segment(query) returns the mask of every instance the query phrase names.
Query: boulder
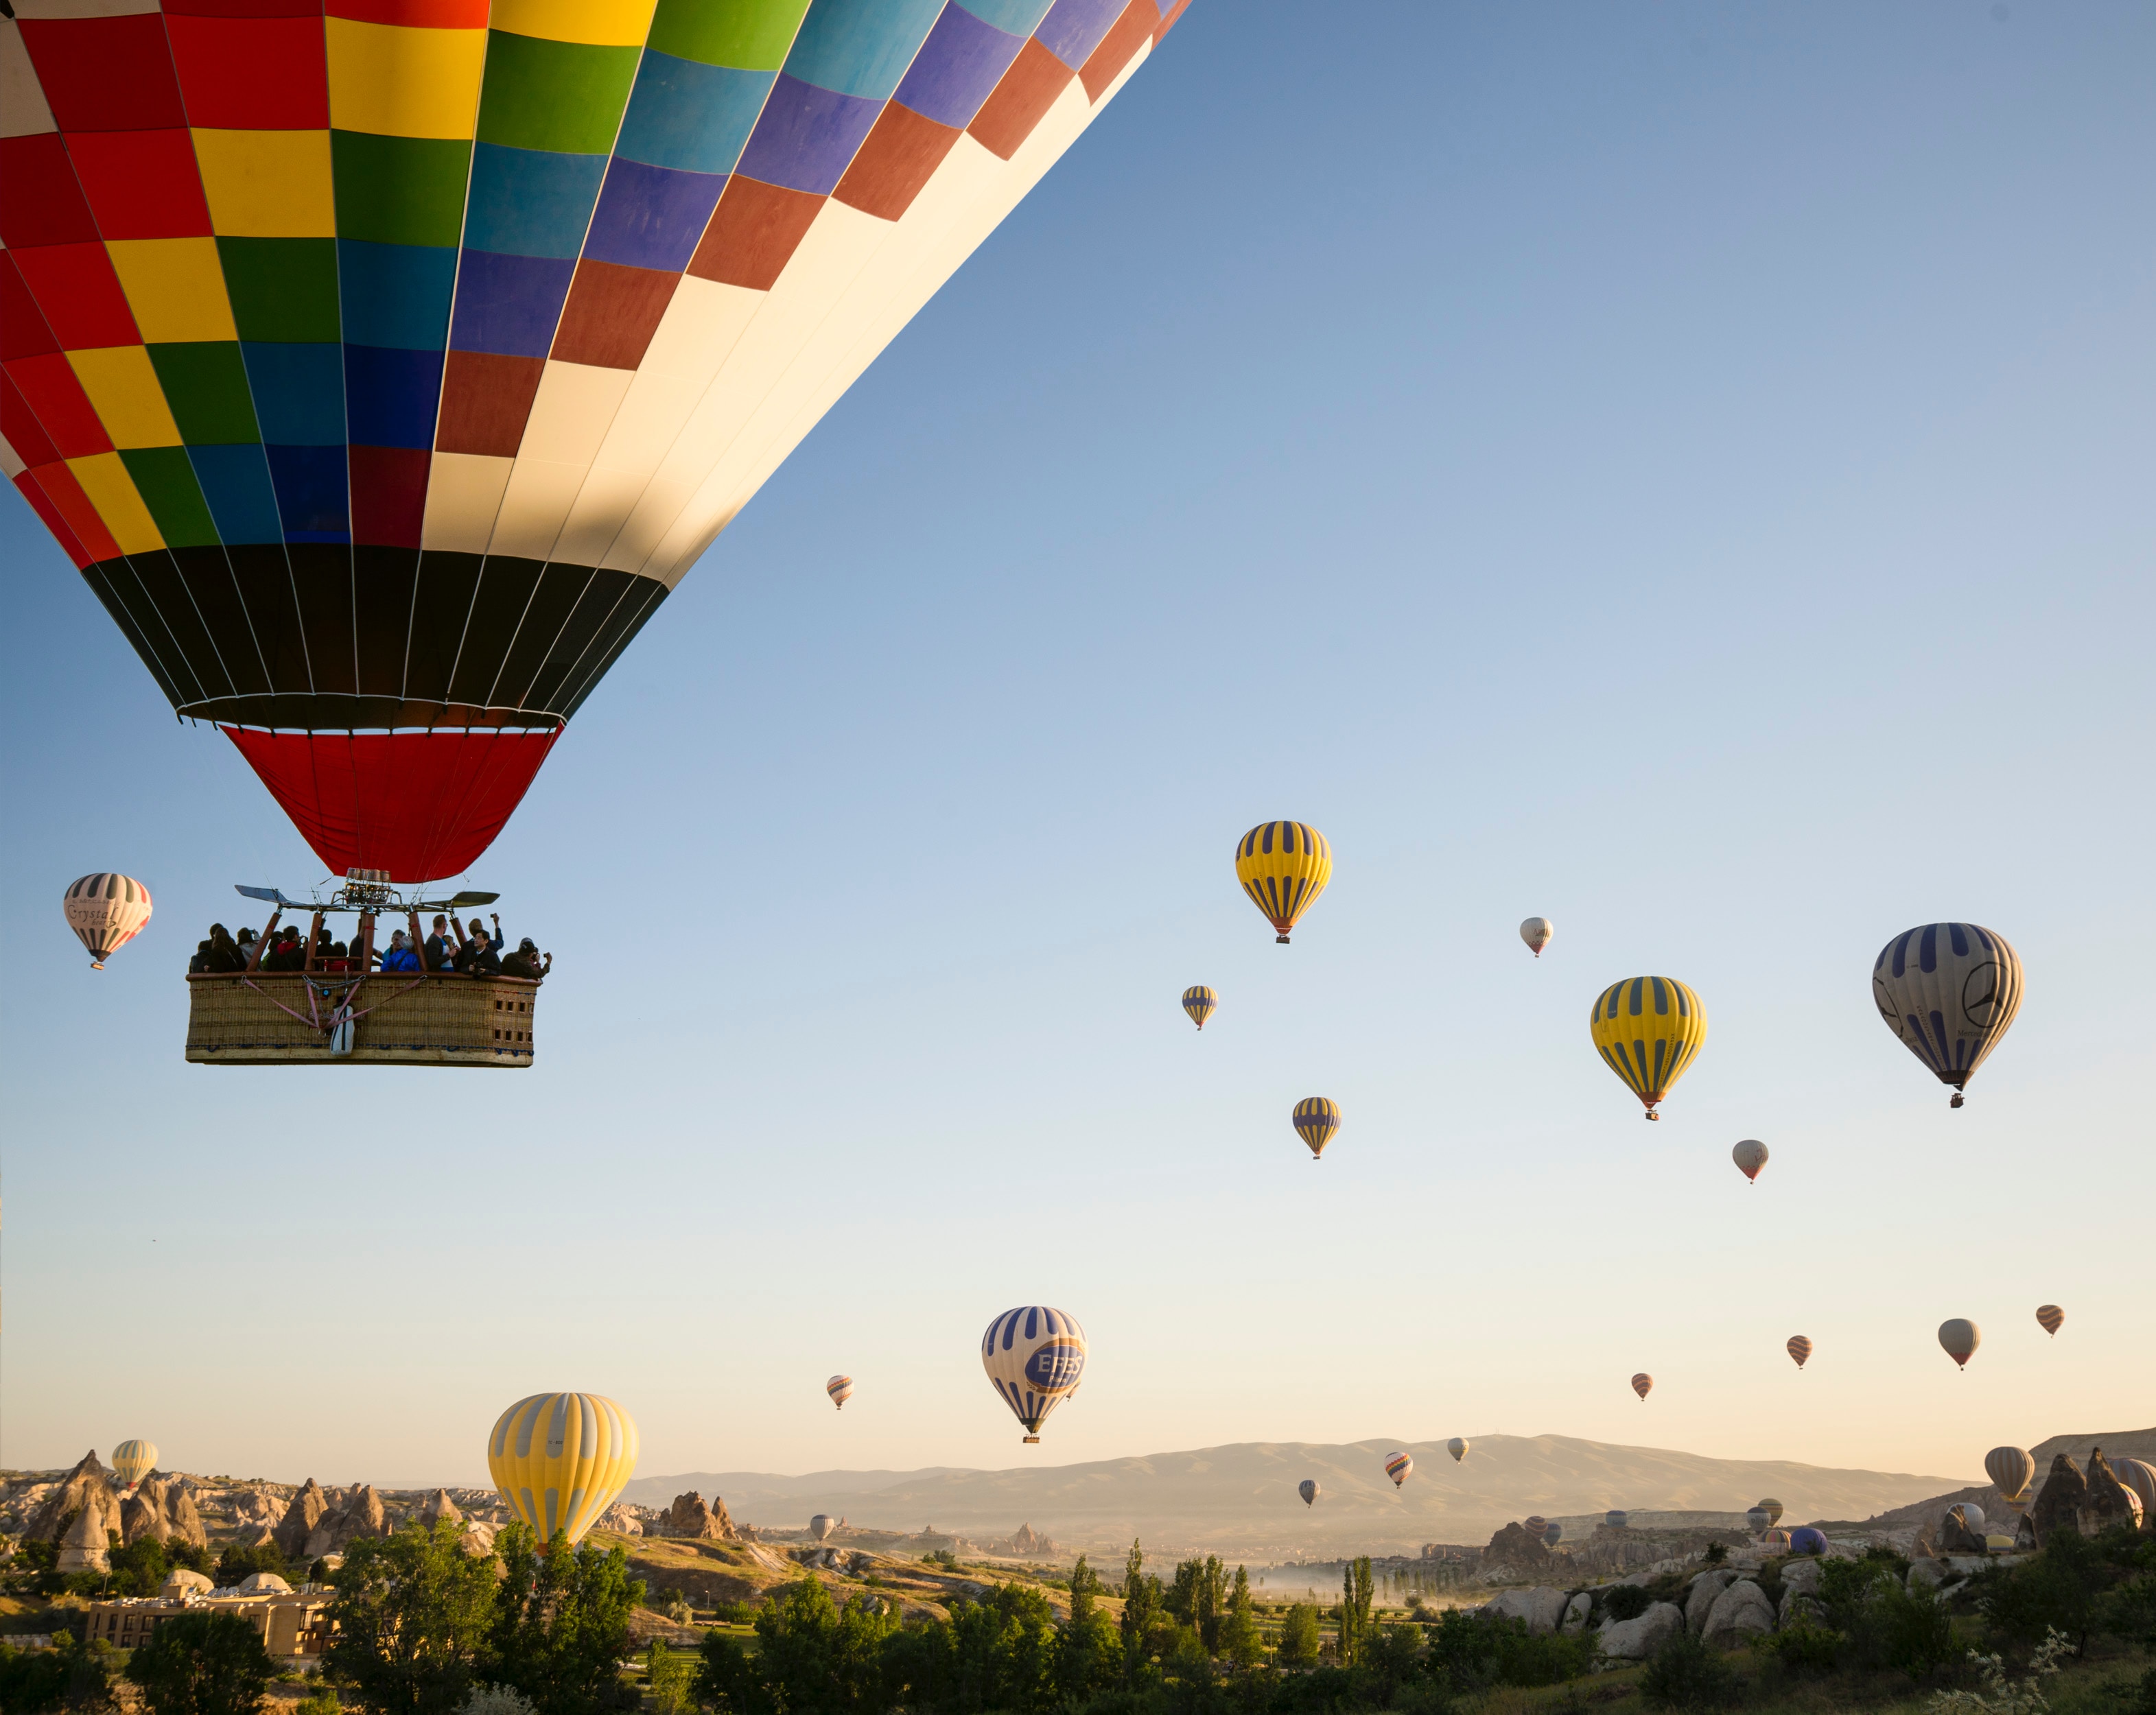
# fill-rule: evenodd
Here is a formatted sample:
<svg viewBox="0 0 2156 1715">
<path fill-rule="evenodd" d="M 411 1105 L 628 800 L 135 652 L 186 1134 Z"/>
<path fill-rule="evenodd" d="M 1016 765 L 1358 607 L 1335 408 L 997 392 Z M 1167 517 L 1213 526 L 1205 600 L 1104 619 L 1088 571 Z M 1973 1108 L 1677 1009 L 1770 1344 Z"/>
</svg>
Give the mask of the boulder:
<svg viewBox="0 0 2156 1715">
<path fill-rule="evenodd" d="M 275 1541 L 287 1561 L 298 1559 L 305 1553 L 309 1539 L 331 1511 L 330 1501 L 316 1479 L 310 1477 L 301 1489 L 293 1497 L 275 1532 Z"/>
<path fill-rule="evenodd" d="M 1578 1634 L 1584 1631 L 1591 1612 L 1592 1599 L 1589 1593 L 1584 1590 L 1572 1595 L 1566 1605 L 1558 1629 L 1565 1634 Z"/>
<path fill-rule="evenodd" d="M 187 1568 L 177 1568 L 170 1573 L 160 1588 L 159 1595 L 167 1600 L 181 1600 L 189 1595 L 205 1595 L 213 1587 L 213 1581 L 208 1575 Z"/>
<path fill-rule="evenodd" d="M 2087 1493 L 2082 1508 L 2082 1534 L 2090 1537 L 2118 1525 L 2135 1528 L 2139 1523 L 2138 1501 L 2120 1480 L 2100 1448 L 2092 1448 L 2086 1479 Z"/>
<path fill-rule="evenodd" d="M 1505 1590 L 1486 1605 L 1482 1612 L 1523 1620 L 1531 1633 L 1542 1634 L 1553 1633 L 1564 1616 L 1568 1605 L 1568 1593 L 1561 1589 L 1543 1586 L 1530 1589 Z"/>
<path fill-rule="evenodd" d="M 1983 1516 L 1979 1509 L 1957 1504 L 1948 1508 L 1938 1528 L 1935 1547 L 1941 1555 L 1983 1554 L 1987 1549 L 1983 1532 Z M 1977 1514 L 1973 1522 L 1967 1516 L 1972 1511 Z"/>
<path fill-rule="evenodd" d="M 59 1572 L 90 1571 L 105 1572 L 110 1570 L 108 1537 L 101 1527 L 102 1515 L 95 1507 L 85 1507 L 61 1538 L 54 1567 Z"/>
<path fill-rule="evenodd" d="M 23 1532 L 25 1540 L 57 1541 L 67 1528 L 70 1513 L 95 1514 L 96 1544 L 101 1553 L 105 1544 L 105 1531 L 121 1528 L 120 1503 L 93 1449 L 45 1496 Z"/>
<path fill-rule="evenodd" d="M 1777 1620 L 1774 1608 L 1761 1587 L 1751 1579 L 1740 1579 L 1727 1587 L 1714 1601 L 1702 1636 L 1709 1645 L 1730 1647 L 1747 1641 L 1752 1636 L 1774 1631 Z"/>
<path fill-rule="evenodd" d="M 1781 1569 L 1781 1580 L 1785 1597 L 1793 1593 L 1815 1598 L 1820 1584 L 1821 1569 L 1820 1561 L 1810 1559 L 1798 1559 L 1785 1563 Z"/>
<path fill-rule="evenodd" d="M 2071 1456 L 2063 1452 L 2056 1455 L 2051 1469 L 2026 1518 L 2039 1547 L 2061 1526 L 2079 1530 L 2082 1508 L 2087 1498 L 2088 1485 L 2080 1468 Z"/>
<path fill-rule="evenodd" d="M 434 1523 L 445 1519 L 452 1523 L 461 1522 L 465 1516 L 444 1488 L 437 1487 L 423 1504 L 418 1517 L 422 1523 L 431 1528 Z"/>
<path fill-rule="evenodd" d="M 1724 1569 L 1704 1572 L 1693 1579 L 1688 1589 L 1684 1612 L 1686 1626 L 1695 1633 L 1703 1632 L 1715 1602 L 1737 1576 L 1736 1572 Z"/>
<path fill-rule="evenodd" d="M 268 1595 L 291 1594 L 291 1585 L 280 1575 L 262 1571 L 258 1571 L 250 1574 L 237 1586 L 240 1594 L 245 1595 Z"/>
<path fill-rule="evenodd" d="M 1633 1620 L 1605 1621 L 1598 1634 L 1602 1656 L 1614 1660 L 1643 1660 L 1651 1656 L 1666 1640 L 1686 1625 L 1682 1610 L 1671 1603 L 1657 1602 Z"/>
<path fill-rule="evenodd" d="M 1942 1560 L 1933 1559 L 1912 1562 L 1906 1581 L 1907 1590 L 1912 1594 L 1935 1590 L 1951 1577 L 1951 1569 Z"/>
<path fill-rule="evenodd" d="M 1802 1622 L 1824 1625 L 1824 1610 L 1820 1602 L 1813 1595 L 1785 1588 L 1778 1615 L 1777 1629 L 1786 1629 Z"/>
</svg>

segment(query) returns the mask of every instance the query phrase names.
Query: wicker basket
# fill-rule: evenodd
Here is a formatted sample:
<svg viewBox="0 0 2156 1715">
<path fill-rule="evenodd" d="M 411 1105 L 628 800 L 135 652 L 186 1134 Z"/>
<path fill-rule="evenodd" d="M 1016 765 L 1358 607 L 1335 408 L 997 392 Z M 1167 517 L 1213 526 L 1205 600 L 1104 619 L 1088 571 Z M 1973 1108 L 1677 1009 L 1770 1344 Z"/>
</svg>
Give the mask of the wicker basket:
<svg viewBox="0 0 2156 1715">
<path fill-rule="evenodd" d="M 532 1064 L 537 982 L 517 978 L 409 974 L 371 975 L 363 980 L 290 973 L 189 975 L 191 1006 L 186 1058 L 201 1064 L 405 1064 L 522 1068 Z M 332 1014 L 348 992 L 354 1016 L 349 1052 L 333 1052 Z"/>
</svg>

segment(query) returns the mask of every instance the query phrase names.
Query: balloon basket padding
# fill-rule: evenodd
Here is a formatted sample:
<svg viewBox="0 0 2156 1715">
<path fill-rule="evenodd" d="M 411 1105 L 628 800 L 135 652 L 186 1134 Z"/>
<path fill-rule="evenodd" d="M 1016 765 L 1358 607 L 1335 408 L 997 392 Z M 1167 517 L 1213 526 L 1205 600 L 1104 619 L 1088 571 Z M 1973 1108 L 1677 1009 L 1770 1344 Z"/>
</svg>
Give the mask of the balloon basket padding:
<svg viewBox="0 0 2156 1715">
<path fill-rule="evenodd" d="M 1949 1104 L 1950 1108 L 1961 1108 L 1964 1104 L 1964 1095 L 1958 1092 L 1951 1098 Z"/>
<path fill-rule="evenodd" d="M 1276 935 L 1276 945 L 1290 945 L 1290 936 L 1285 934 Z"/>
<path fill-rule="evenodd" d="M 316 975 L 311 991 L 304 974 L 259 972 L 250 975 L 198 974 L 187 977 L 190 1002 L 186 1057 L 192 1063 L 208 1065 L 297 1064 L 326 1066 L 365 1064 L 526 1068 L 533 1064 L 536 993 L 541 983 L 518 978 L 377 973 L 354 985 L 341 977 Z M 348 996 L 355 1014 L 349 1052 L 334 1053 L 329 1025 L 339 1003 Z"/>
<path fill-rule="evenodd" d="M 1022 1438 L 1022 1444 L 1038 1444 L 1041 1438 L 1037 1435 L 1027 1435 Z"/>
</svg>

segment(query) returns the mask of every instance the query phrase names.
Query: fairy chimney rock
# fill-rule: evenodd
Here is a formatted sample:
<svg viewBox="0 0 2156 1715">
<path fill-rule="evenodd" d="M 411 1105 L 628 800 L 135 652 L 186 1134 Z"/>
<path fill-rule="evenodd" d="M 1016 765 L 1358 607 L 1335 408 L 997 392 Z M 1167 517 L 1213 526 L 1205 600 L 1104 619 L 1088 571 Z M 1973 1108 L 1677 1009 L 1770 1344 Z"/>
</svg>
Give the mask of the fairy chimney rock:
<svg viewBox="0 0 2156 1715">
<path fill-rule="evenodd" d="M 329 1500 L 317 1481 L 311 1477 L 291 1500 L 274 1535 L 277 1546 L 288 1561 L 298 1559 L 305 1552 L 310 1538 L 331 1510 Z"/>
</svg>

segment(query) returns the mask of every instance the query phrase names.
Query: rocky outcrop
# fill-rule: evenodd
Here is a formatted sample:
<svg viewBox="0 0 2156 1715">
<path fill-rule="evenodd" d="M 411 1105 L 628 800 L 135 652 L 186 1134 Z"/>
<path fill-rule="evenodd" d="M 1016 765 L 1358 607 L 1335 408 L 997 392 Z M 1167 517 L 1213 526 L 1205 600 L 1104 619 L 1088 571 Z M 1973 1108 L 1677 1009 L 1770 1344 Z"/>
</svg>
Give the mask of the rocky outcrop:
<svg viewBox="0 0 2156 1715">
<path fill-rule="evenodd" d="M 275 1540 L 287 1561 L 298 1559 L 305 1554 L 310 1538 L 331 1511 L 331 1502 L 316 1479 L 310 1477 L 288 1504 L 283 1519 L 275 1528 Z"/>
<path fill-rule="evenodd" d="M 1566 1605 L 1558 1629 L 1565 1634 L 1578 1634 L 1584 1631 L 1591 1613 L 1592 1599 L 1587 1591 L 1583 1590 L 1572 1595 Z"/>
<path fill-rule="evenodd" d="M 678 1496 L 668 1508 L 645 1524 L 645 1533 L 679 1538 L 732 1541 L 740 1539 L 721 1497 L 707 1504 L 699 1492 L 692 1492 Z"/>
<path fill-rule="evenodd" d="M 159 1595 L 167 1600 L 177 1600 L 189 1595 L 206 1595 L 213 1588 L 213 1581 L 208 1575 L 187 1568 L 178 1568 L 169 1574 L 161 1587 Z"/>
<path fill-rule="evenodd" d="M 1778 1619 L 1774 1607 L 1759 1584 L 1749 1579 L 1739 1579 L 1727 1586 L 1713 1602 L 1702 1635 L 1709 1645 L 1730 1648 L 1758 1634 L 1774 1631 Z"/>
<path fill-rule="evenodd" d="M 1817 1597 L 1821 1579 L 1821 1567 L 1819 1561 L 1813 1559 L 1795 1559 L 1785 1563 L 1781 1569 L 1781 1581 L 1785 1598 L 1793 1594 L 1810 1597 Z"/>
<path fill-rule="evenodd" d="M 2135 1497 L 2128 1491 L 2100 1448 L 2092 1449 L 2086 1477 L 2087 1492 L 2082 1508 L 2082 1534 L 2091 1535 L 2121 1524 L 2133 1528 L 2139 1521 Z"/>
<path fill-rule="evenodd" d="M 1552 1568 L 1555 1558 L 1539 1536 L 1528 1532 L 1518 1523 L 1509 1523 L 1495 1533 L 1482 1553 L 1481 1562 L 1482 1575 L 1543 1572 Z"/>
<path fill-rule="evenodd" d="M 1785 1589 L 1777 1615 L 1777 1629 L 1786 1629 L 1802 1624 L 1824 1625 L 1824 1610 L 1820 1601 L 1813 1595 L 1799 1591 Z"/>
<path fill-rule="evenodd" d="M 1982 1511 L 1972 1506 L 1956 1505 L 1948 1510 L 1938 1527 L 1935 1540 L 1936 1550 L 1942 1555 L 1979 1554 L 1987 1552 Z M 1974 1521 L 1968 1516 L 1974 1512 Z"/>
<path fill-rule="evenodd" d="M 1034 1531 L 1029 1523 L 1023 1523 L 1010 1539 L 1013 1555 L 1021 1558 L 1059 1558 L 1061 1552 L 1060 1546 L 1051 1538 Z"/>
<path fill-rule="evenodd" d="M 352 1542 L 364 1538 L 382 1538 L 389 1533 L 386 1513 L 380 1496 L 372 1485 L 359 1485 L 352 1492 L 340 1510 L 325 1516 L 307 1538 L 303 1553 L 309 1560 L 333 1554 L 341 1554 Z"/>
<path fill-rule="evenodd" d="M 424 1503 L 418 1516 L 420 1523 L 431 1528 L 434 1524 L 445 1519 L 453 1523 L 462 1522 L 464 1516 L 445 1489 L 438 1487 Z"/>
<path fill-rule="evenodd" d="M 50 1541 L 59 1539 L 68 1528 L 70 1514 L 95 1514 L 96 1544 L 102 1553 L 105 1540 L 103 1532 L 121 1528 L 120 1503 L 95 1453 L 92 1449 L 44 1499 L 23 1530 L 25 1539 Z"/>
<path fill-rule="evenodd" d="M 2027 1516 L 2035 1540 L 2040 1547 L 2056 1528 L 2062 1527 L 2079 1531 L 2088 1493 L 2088 1483 L 2074 1460 L 2063 1451 L 2055 1456 L 2051 1467 Z"/>
<path fill-rule="evenodd" d="M 1657 1602 L 1650 1606 L 1641 1615 L 1629 1620 L 1604 1622 L 1598 1636 L 1603 1656 L 1620 1660 L 1644 1660 L 1652 1656 L 1666 1640 L 1685 1625 L 1683 1612 L 1672 1603 Z"/>
<path fill-rule="evenodd" d="M 645 1523 L 639 1509 L 618 1500 L 605 1510 L 595 1523 L 593 1528 L 624 1536 L 640 1536 L 645 1533 Z"/>
<path fill-rule="evenodd" d="M 1563 1589 L 1543 1586 L 1531 1589 L 1504 1590 L 1481 1609 L 1483 1613 L 1524 1620 L 1532 1633 L 1546 1634 L 1555 1631 L 1565 1614 L 1570 1599 Z"/>
<path fill-rule="evenodd" d="M 1717 1570 L 1702 1573 L 1693 1579 L 1688 1590 L 1683 1612 L 1687 1628 L 1696 1634 L 1703 1633 L 1715 1602 L 1738 1575 L 1733 1570 Z"/>
<path fill-rule="evenodd" d="M 110 1570 L 109 1541 L 105 1530 L 100 1528 L 102 1515 L 95 1506 L 86 1506 L 62 1536 L 55 1564 L 59 1572 L 92 1571 L 103 1572 Z"/>
<path fill-rule="evenodd" d="M 171 1528 L 165 1513 L 165 1482 L 153 1475 L 141 1481 L 134 1492 L 123 1499 L 121 1505 L 121 1530 L 124 1544 L 131 1545 L 146 1537 L 162 1544 L 170 1538 Z"/>
</svg>

